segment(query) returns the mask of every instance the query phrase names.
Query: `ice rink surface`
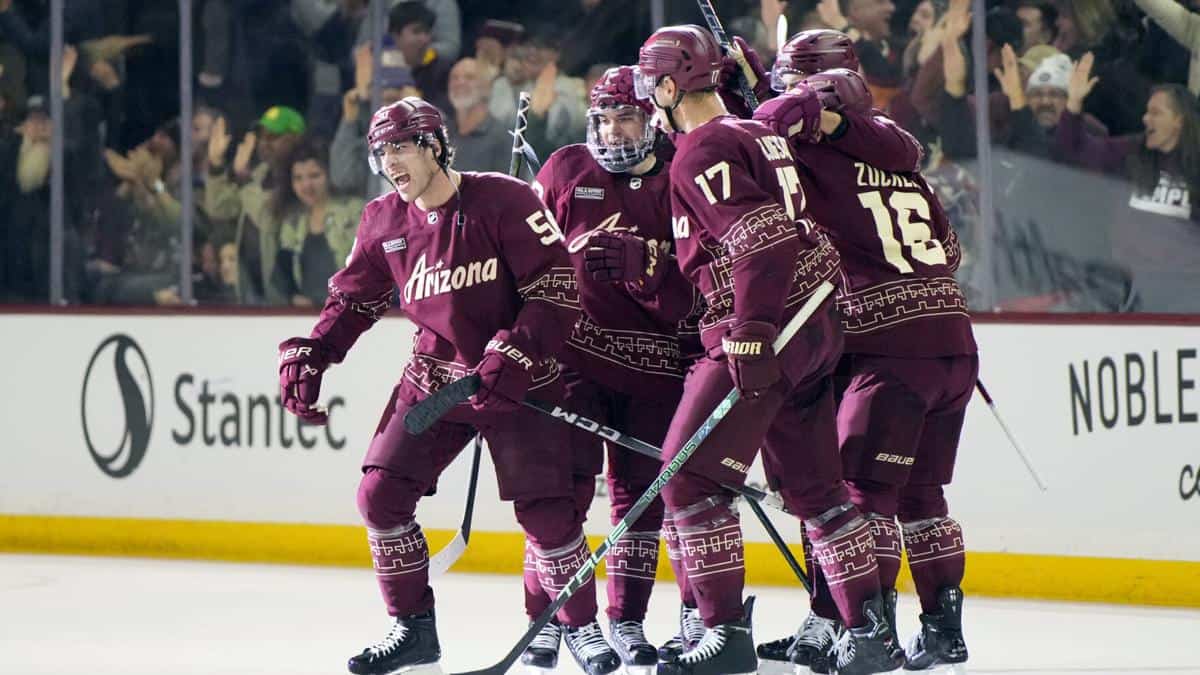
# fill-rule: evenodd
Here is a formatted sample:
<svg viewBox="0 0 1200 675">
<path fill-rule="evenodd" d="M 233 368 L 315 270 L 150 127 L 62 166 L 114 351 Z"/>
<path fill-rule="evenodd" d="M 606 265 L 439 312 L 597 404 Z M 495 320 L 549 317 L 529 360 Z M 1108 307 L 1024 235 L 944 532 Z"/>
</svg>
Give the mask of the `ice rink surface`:
<svg viewBox="0 0 1200 675">
<path fill-rule="evenodd" d="M 292 675 L 345 673 L 345 659 L 386 634 L 388 623 L 370 570 L 79 557 L 0 555 L 0 674 L 195 675 Z M 970 673 L 1084 673 L 1092 675 L 1123 673 L 1200 674 L 1200 611 L 968 598 L 964 609 Z M 520 581 L 514 577 L 451 574 L 434 582 L 445 672 L 485 667 L 499 660 L 524 630 Z M 760 642 L 790 633 L 806 613 L 806 597 L 800 589 L 756 588 L 758 600 L 754 618 L 755 640 Z M 657 643 L 669 638 L 675 630 L 677 596 L 673 585 L 663 585 L 652 600 L 646 634 Z M 898 621 L 904 641 L 917 627 L 915 596 L 901 595 Z M 581 673 L 564 647 L 558 673 Z"/>
</svg>

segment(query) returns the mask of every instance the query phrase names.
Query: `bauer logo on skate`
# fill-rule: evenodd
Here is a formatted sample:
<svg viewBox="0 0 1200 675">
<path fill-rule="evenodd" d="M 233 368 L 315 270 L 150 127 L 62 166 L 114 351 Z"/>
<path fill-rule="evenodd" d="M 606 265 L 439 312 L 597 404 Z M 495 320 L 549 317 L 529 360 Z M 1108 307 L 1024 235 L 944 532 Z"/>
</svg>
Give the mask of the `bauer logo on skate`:
<svg viewBox="0 0 1200 675">
<path fill-rule="evenodd" d="M 498 271 L 498 259 L 493 257 L 483 261 L 476 261 L 450 268 L 443 261 L 439 261 L 432 267 L 428 267 L 424 253 L 415 264 L 410 277 L 404 287 L 403 294 L 404 301 L 408 303 L 470 287 L 497 279 Z"/>
<path fill-rule="evenodd" d="M 878 453 L 875 457 L 876 461 L 895 464 L 903 466 L 910 466 L 914 464 L 915 458 L 910 456 L 905 456 L 886 453 Z"/>
</svg>

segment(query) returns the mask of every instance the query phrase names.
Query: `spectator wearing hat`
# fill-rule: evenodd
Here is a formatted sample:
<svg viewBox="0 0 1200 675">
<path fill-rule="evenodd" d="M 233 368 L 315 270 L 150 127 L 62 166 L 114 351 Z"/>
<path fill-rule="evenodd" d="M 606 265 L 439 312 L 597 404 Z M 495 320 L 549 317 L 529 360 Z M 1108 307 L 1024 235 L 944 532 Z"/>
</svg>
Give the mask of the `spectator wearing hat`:
<svg viewBox="0 0 1200 675">
<path fill-rule="evenodd" d="M 269 283 L 279 245 L 278 236 L 279 224 L 268 208 L 270 193 L 278 181 L 287 181 L 288 177 L 282 165 L 307 129 L 305 119 L 296 109 L 285 106 L 272 106 L 261 116 L 255 129 L 247 132 L 236 149 L 231 167 L 226 165 L 226 154 L 232 140 L 223 117 L 213 123 L 208 148 L 209 170 L 204 193 L 204 209 L 210 218 L 221 220 L 236 220 L 236 238 L 242 281 L 239 285 L 245 302 L 253 303 L 284 304 L 287 299 L 275 292 Z M 252 164 L 256 156 L 259 163 Z"/>
<path fill-rule="evenodd" d="M 454 165 L 456 169 L 468 171 L 506 171 L 510 163 L 512 140 L 504 123 L 492 116 L 488 107 L 491 85 L 487 77 L 488 68 L 477 59 L 467 57 L 461 60 L 451 69 L 449 83 L 449 97 L 454 114 L 448 117 L 447 126 L 450 136 L 455 139 Z"/>
<path fill-rule="evenodd" d="M 373 196 L 386 192 L 387 186 L 379 177 L 372 176 L 365 160 L 366 136 L 370 114 L 369 102 L 372 82 L 377 81 L 380 87 L 381 105 L 388 105 L 408 96 L 420 96 L 411 71 L 405 66 L 392 65 L 391 60 L 385 58 L 377 78 L 373 77 L 373 58 L 369 45 L 360 45 L 355 51 L 355 86 L 343 94 L 341 117 L 330 148 L 329 179 L 335 190 L 362 196 Z"/>
</svg>

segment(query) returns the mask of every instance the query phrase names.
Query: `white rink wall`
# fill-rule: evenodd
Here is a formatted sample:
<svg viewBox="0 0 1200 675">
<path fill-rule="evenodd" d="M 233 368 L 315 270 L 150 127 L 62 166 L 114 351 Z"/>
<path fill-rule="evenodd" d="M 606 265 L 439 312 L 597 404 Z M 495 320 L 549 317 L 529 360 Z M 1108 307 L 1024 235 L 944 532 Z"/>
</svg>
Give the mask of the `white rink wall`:
<svg viewBox="0 0 1200 675">
<path fill-rule="evenodd" d="M 296 420 L 277 408 L 276 344 L 286 336 L 307 334 L 313 318 L 294 316 L 5 314 L 0 352 L 9 355 L 1 416 L 7 444 L 0 456 L 0 514 L 22 516 L 90 516 L 277 523 L 359 524 L 354 500 L 361 458 L 410 348 L 413 328 L 406 320 L 386 319 L 361 338 L 346 363 L 327 371 L 321 396 L 334 404 L 330 427 L 297 429 Z M 1200 471 L 1200 325 L 1088 325 L 984 323 L 977 325 L 982 378 L 1049 490 L 1040 493 L 979 396 L 971 403 L 950 498 L 954 515 L 965 525 L 971 551 L 1200 562 L 1200 496 L 1196 482 Z M 418 516 L 426 528 L 457 529 L 469 462 L 464 455 L 441 478 L 438 495 L 423 502 Z M 482 472 L 476 530 L 517 531 L 510 508 L 498 504 L 494 481 L 488 469 Z M 609 530 L 606 507 L 596 505 L 588 532 L 601 535 Z M 747 537 L 754 541 L 769 541 L 748 516 Z"/>
</svg>

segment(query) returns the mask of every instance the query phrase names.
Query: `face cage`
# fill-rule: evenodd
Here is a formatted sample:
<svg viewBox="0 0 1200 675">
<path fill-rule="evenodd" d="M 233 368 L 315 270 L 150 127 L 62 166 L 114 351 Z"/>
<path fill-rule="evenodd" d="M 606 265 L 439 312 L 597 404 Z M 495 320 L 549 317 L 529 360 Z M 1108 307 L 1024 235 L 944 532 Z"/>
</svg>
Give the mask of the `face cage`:
<svg viewBox="0 0 1200 675">
<path fill-rule="evenodd" d="M 803 80 L 804 76 L 800 71 L 787 67 L 782 67 L 777 64 L 771 71 L 770 78 L 770 85 L 772 90 L 778 92 L 786 92 L 790 87 Z"/>
<path fill-rule="evenodd" d="M 594 160 L 610 173 L 625 173 L 644 160 L 653 150 L 656 132 L 649 116 L 643 110 L 630 106 L 620 106 L 615 108 L 605 108 L 605 110 L 619 110 L 626 107 L 636 110 L 643 116 L 643 132 L 641 138 L 616 146 L 605 144 L 599 132 L 601 116 L 596 108 L 588 112 L 587 147 Z"/>
</svg>

